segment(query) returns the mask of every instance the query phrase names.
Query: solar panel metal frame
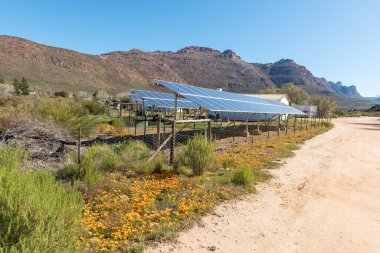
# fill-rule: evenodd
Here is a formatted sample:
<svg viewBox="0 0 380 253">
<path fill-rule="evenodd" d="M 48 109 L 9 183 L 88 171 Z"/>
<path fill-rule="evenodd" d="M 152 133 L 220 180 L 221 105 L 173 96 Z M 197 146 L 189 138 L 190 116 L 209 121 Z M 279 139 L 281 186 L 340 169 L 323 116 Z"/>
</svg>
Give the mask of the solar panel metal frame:
<svg viewBox="0 0 380 253">
<path fill-rule="evenodd" d="M 155 82 L 182 96 L 204 107 L 210 111 L 238 112 L 241 113 L 257 113 L 280 114 L 285 114 L 306 115 L 303 112 L 295 108 L 282 104 L 281 102 L 264 99 L 228 92 L 204 88 L 183 84 L 170 82 L 159 80 L 155 80 Z"/>
</svg>

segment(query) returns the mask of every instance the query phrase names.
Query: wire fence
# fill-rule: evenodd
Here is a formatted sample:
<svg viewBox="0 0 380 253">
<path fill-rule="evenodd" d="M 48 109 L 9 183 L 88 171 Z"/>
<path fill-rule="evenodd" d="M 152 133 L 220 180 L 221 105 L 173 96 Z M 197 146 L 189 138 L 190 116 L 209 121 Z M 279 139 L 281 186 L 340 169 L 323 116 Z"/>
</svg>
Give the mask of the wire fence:
<svg viewBox="0 0 380 253">
<path fill-rule="evenodd" d="M 78 162 L 80 162 L 81 152 L 84 149 L 95 144 L 113 144 L 136 140 L 144 142 L 152 151 L 152 156 L 161 155 L 168 163 L 172 163 L 176 153 L 176 149 L 184 145 L 195 136 L 201 136 L 213 142 L 217 153 L 221 153 L 228 148 L 255 142 L 255 141 L 268 139 L 303 131 L 318 127 L 322 125 L 326 122 L 331 122 L 331 118 L 298 118 L 290 117 L 283 119 L 279 116 L 278 119 L 252 122 L 246 121 L 230 121 L 203 119 L 178 120 L 163 118 L 158 118 L 147 120 L 135 120 L 131 122 L 125 117 L 125 127 L 101 127 L 86 137 L 82 133 L 85 129 L 79 128 L 75 141 L 63 143 L 71 147 L 71 150 L 75 149 L 78 155 Z M 72 148 L 74 144 L 76 148 Z"/>
</svg>

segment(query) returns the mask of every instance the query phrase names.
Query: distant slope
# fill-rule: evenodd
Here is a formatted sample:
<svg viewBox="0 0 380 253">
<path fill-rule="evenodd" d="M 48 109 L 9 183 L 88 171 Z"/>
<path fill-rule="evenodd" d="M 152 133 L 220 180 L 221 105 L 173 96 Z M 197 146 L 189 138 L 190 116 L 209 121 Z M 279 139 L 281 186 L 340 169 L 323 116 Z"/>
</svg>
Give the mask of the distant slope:
<svg viewBox="0 0 380 253">
<path fill-rule="evenodd" d="M 380 104 L 380 97 L 366 97 L 364 98 L 374 103 L 379 104 Z"/>
<path fill-rule="evenodd" d="M 125 91 L 131 88 L 153 89 L 152 80 L 159 79 L 180 82 L 212 88 L 222 88 L 227 91 L 254 93 L 261 89 L 279 87 L 288 82 L 292 82 L 302 87 L 311 94 L 326 94 L 336 97 L 339 104 L 344 107 L 358 106 L 370 107 L 371 102 L 362 99 L 358 93 L 354 95 L 356 88 L 341 86 L 339 89 L 324 79 L 314 77 L 311 72 L 304 67 L 288 59 L 269 64 L 247 63 L 229 49 L 223 52 L 209 48 L 191 46 L 175 52 L 146 52 L 139 50 L 121 51 L 108 53 L 100 55 L 89 55 L 65 49 L 42 45 L 20 38 L 8 36 L 0 36 L 0 72 L 4 74 L 7 80 L 24 76 L 28 78 L 34 88 L 48 88 L 52 90 L 87 90 L 92 91 L 103 89 L 113 92 Z"/>
</svg>

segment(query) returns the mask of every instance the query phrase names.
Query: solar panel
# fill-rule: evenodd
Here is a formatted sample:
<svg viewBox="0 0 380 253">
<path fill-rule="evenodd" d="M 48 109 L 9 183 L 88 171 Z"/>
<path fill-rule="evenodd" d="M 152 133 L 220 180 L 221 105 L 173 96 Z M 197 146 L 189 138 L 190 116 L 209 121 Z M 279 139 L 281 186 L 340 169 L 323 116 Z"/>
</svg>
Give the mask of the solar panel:
<svg viewBox="0 0 380 253">
<path fill-rule="evenodd" d="M 294 114 L 303 115 L 304 113 L 295 108 L 285 105 L 280 102 L 247 96 L 234 93 L 204 88 L 158 80 L 156 82 L 190 100 L 204 107 L 210 111 L 242 112 L 247 113 L 259 113 L 282 114 Z"/>
<path fill-rule="evenodd" d="M 140 98 L 138 95 L 132 94 L 127 95 L 134 100 L 140 102 L 142 102 L 141 96 Z"/>
<path fill-rule="evenodd" d="M 175 101 L 175 95 L 173 94 L 161 92 L 151 91 L 143 90 L 131 89 L 132 92 L 136 94 L 140 97 L 146 99 L 168 100 L 172 100 Z M 177 101 L 192 102 L 187 99 L 183 98 L 178 98 Z"/>
<path fill-rule="evenodd" d="M 173 94 L 158 92 L 149 91 L 141 90 L 132 90 L 131 91 L 136 93 L 134 94 L 129 94 L 129 98 L 130 97 L 136 101 L 142 103 L 144 100 L 144 105 L 149 107 L 153 107 L 153 106 L 157 107 L 168 108 L 175 108 L 175 95 Z M 199 109 L 200 106 L 193 102 L 187 99 L 181 98 L 180 97 L 177 101 L 177 108 L 194 109 Z"/>
</svg>

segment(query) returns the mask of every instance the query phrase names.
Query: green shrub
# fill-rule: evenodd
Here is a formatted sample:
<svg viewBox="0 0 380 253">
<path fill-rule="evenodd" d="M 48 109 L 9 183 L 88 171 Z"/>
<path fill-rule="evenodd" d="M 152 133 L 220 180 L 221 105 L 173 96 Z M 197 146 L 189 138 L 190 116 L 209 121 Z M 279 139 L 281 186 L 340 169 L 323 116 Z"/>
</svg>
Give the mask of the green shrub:
<svg viewBox="0 0 380 253">
<path fill-rule="evenodd" d="M 95 115 L 91 115 L 90 111 L 83 105 L 89 101 L 76 101 L 75 99 L 69 98 L 58 97 L 54 98 L 44 97 L 39 97 L 35 102 L 36 104 L 29 109 L 30 113 L 35 117 L 41 120 L 52 120 L 59 125 L 68 129 L 73 136 L 77 136 L 79 127 L 81 128 L 81 132 L 83 136 L 87 136 L 92 133 L 95 128 L 100 124 L 100 120 Z"/>
<path fill-rule="evenodd" d="M 79 166 L 80 170 L 79 175 L 79 179 L 80 179 L 90 186 L 94 185 L 96 182 L 102 178 L 102 172 L 108 172 L 119 171 L 123 169 L 123 164 L 121 156 L 113 150 L 111 145 L 105 144 L 97 144 L 84 151 L 81 157 L 81 162 Z"/>
<path fill-rule="evenodd" d="M 214 146 L 201 136 L 196 136 L 192 139 L 191 139 L 180 153 L 179 156 L 179 160 L 182 164 L 187 166 L 192 169 L 194 175 L 198 176 L 202 175 L 205 171 L 210 169 L 215 166 L 216 161 L 216 157 L 215 150 Z"/>
<path fill-rule="evenodd" d="M 56 91 L 55 93 L 54 91 L 54 96 L 59 97 L 69 97 L 69 92 L 67 91 Z"/>
<path fill-rule="evenodd" d="M 68 165 L 57 171 L 56 175 L 57 179 L 71 181 L 80 180 L 84 182 L 89 186 L 92 186 L 101 179 L 104 172 L 126 171 L 129 168 L 136 168 L 140 173 L 149 174 L 155 172 L 161 172 L 164 167 L 164 160 L 159 156 L 150 162 L 145 161 L 151 155 L 151 150 L 142 141 L 128 141 L 128 142 L 116 144 L 96 144 L 86 149 L 83 149 L 80 159 L 80 165 L 78 162 L 76 153 L 72 154 Z"/>
<path fill-rule="evenodd" d="M 183 165 L 179 160 L 180 159 L 174 159 L 173 163 L 171 167 L 172 172 L 179 175 L 185 175 L 190 176 L 192 174 L 192 170 L 189 168 Z"/>
<path fill-rule="evenodd" d="M 78 166 L 76 166 L 72 164 L 68 165 L 58 169 L 56 173 L 56 178 L 57 180 L 70 181 L 73 183 L 74 181 L 79 179 L 79 171 Z"/>
<path fill-rule="evenodd" d="M 233 167 L 235 164 L 235 160 L 231 159 L 227 159 L 225 160 L 224 160 L 223 164 L 223 168 L 225 169 Z"/>
<path fill-rule="evenodd" d="M 329 128 L 334 126 L 334 124 L 330 122 L 322 122 L 322 126 Z"/>
<path fill-rule="evenodd" d="M 105 105 L 97 102 L 89 101 L 83 101 L 81 102 L 82 104 L 86 111 L 87 110 L 89 114 L 96 115 L 104 115 L 106 111 L 106 109 Z"/>
<path fill-rule="evenodd" d="M 133 140 L 135 141 L 129 141 L 123 144 L 118 148 L 120 148 L 125 160 L 127 161 L 131 161 L 142 160 L 146 159 L 151 155 L 151 151 L 144 142 L 137 140 Z"/>
<path fill-rule="evenodd" d="M 133 167 L 136 169 L 137 173 L 144 174 L 148 175 L 154 173 L 154 169 L 155 170 L 153 162 L 138 162 L 140 163 L 135 163 Z"/>
<path fill-rule="evenodd" d="M 20 171 L 22 165 L 26 157 L 26 151 L 18 147 L 0 146 L 0 153 L 0 247 L 0 252 L 74 252 L 78 251 L 73 241 L 73 237 L 78 235 L 79 229 L 79 219 L 81 215 L 82 207 L 82 201 L 79 193 L 65 189 L 55 180 L 52 174 L 46 171 Z"/>
<path fill-rule="evenodd" d="M 125 127 L 126 125 L 124 120 L 120 119 L 114 119 L 109 123 L 112 125 L 116 127 Z"/>
<path fill-rule="evenodd" d="M 157 156 L 155 157 L 154 157 L 153 161 L 152 161 L 155 174 L 156 173 L 162 173 L 164 169 L 164 160 L 162 156 Z"/>
<path fill-rule="evenodd" d="M 253 182 L 253 176 L 252 169 L 244 166 L 243 167 L 239 167 L 234 173 L 231 180 L 234 184 L 239 185 L 246 187 L 251 187 Z"/>
<path fill-rule="evenodd" d="M 262 131 L 256 129 L 255 131 L 254 129 L 253 135 L 262 135 Z"/>
</svg>

